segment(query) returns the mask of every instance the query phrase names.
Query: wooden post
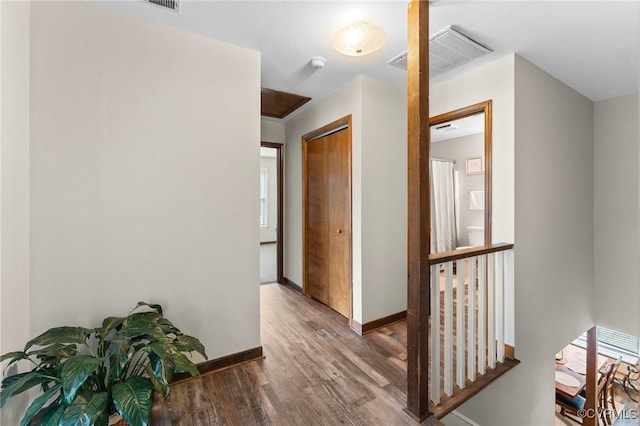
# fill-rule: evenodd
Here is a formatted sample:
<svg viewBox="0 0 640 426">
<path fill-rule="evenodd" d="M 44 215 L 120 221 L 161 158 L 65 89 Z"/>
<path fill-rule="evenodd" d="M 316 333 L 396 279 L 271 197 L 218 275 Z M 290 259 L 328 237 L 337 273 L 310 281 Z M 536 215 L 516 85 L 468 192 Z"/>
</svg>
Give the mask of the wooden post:
<svg viewBox="0 0 640 426">
<path fill-rule="evenodd" d="M 428 57 L 428 46 L 429 2 L 421 0 L 412 0 L 408 7 L 408 196 L 408 295 L 407 320 L 407 409 L 412 416 L 421 421 L 430 415 L 428 408 L 429 397 L 428 392 L 428 320 L 430 301 L 429 284 L 430 280 L 428 259 L 430 248 L 430 242 L 429 150 L 430 136 L 428 98 L 429 82 Z"/>
<path fill-rule="evenodd" d="M 597 355 L 598 351 L 596 327 L 595 326 L 587 331 L 587 346 L 586 350 L 587 354 L 586 365 L 586 398 L 585 407 L 584 407 L 586 415 L 583 420 L 583 426 L 598 426 L 599 422 L 597 412 L 598 405 L 597 400 L 597 388 Z"/>
</svg>

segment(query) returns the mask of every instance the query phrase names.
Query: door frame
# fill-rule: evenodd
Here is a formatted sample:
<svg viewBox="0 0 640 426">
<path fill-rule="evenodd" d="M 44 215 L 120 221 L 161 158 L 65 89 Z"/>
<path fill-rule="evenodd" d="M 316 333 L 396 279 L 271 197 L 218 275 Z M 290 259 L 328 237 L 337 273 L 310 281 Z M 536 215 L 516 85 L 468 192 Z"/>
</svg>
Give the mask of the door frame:
<svg viewBox="0 0 640 426">
<path fill-rule="evenodd" d="M 348 157 L 347 162 L 349 171 L 348 175 L 349 187 L 349 198 L 351 215 L 350 219 L 349 254 L 349 313 L 348 318 L 350 327 L 353 321 L 353 211 L 353 203 L 352 190 L 353 186 L 352 175 L 352 115 L 349 114 L 302 136 L 303 170 L 303 222 L 302 226 L 303 240 L 303 271 L 302 294 L 307 297 L 310 297 L 308 283 L 308 256 L 307 252 L 308 200 L 308 144 L 315 140 L 332 133 L 343 130 L 347 131 L 348 147 Z"/>
<path fill-rule="evenodd" d="M 282 143 L 269 142 L 265 141 L 261 141 L 261 147 L 276 149 L 277 153 L 276 159 L 277 193 L 277 208 L 276 231 L 277 257 L 276 261 L 277 273 L 277 283 L 281 284 L 285 284 L 284 278 L 283 261 L 283 255 L 284 251 L 283 242 L 283 178 L 284 159 L 283 156 L 284 152 Z"/>
</svg>

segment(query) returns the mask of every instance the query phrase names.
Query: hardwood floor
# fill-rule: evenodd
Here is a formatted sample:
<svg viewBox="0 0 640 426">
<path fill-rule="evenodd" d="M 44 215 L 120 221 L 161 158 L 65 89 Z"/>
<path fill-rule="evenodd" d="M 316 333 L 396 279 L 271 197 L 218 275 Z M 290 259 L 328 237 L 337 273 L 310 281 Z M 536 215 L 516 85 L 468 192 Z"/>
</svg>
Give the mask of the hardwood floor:
<svg viewBox="0 0 640 426">
<path fill-rule="evenodd" d="M 392 324 L 364 336 L 358 336 L 349 329 L 347 320 L 326 306 L 277 284 L 261 286 L 262 337 L 265 359 L 174 384 L 170 399 L 154 408 L 153 425 L 328 425 L 348 424 L 357 425 L 415 425 L 414 420 L 403 411 L 406 404 L 406 322 Z"/>
</svg>

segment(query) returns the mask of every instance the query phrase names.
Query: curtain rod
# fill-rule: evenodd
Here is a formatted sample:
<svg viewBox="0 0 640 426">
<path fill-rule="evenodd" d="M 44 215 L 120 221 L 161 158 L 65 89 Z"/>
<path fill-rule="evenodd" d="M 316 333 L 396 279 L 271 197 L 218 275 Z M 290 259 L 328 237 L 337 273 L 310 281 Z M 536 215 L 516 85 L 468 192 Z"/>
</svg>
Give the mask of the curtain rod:
<svg viewBox="0 0 640 426">
<path fill-rule="evenodd" d="M 430 158 L 431 161 L 436 161 L 447 162 L 456 163 L 456 160 L 451 160 L 435 158 Z"/>
</svg>

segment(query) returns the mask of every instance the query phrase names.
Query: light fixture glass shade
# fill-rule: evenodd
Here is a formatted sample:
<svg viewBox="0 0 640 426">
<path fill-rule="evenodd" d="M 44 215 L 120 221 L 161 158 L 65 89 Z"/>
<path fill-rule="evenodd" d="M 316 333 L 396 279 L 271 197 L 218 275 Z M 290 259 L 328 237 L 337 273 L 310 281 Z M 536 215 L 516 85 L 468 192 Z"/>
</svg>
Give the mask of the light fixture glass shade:
<svg viewBox="0 0 640 426">
<path fill-rule="evenodd" d="M 351 56 L 363 56 L 374 52 L 383 47 L 386 42 L 387 38 L 386 34 L 382 28 L 367 22 L 356 22 L 342 29 L 336 33 L 332 40 L 332 45 L 334 49 L 343 54 Z"/>
</svg>

